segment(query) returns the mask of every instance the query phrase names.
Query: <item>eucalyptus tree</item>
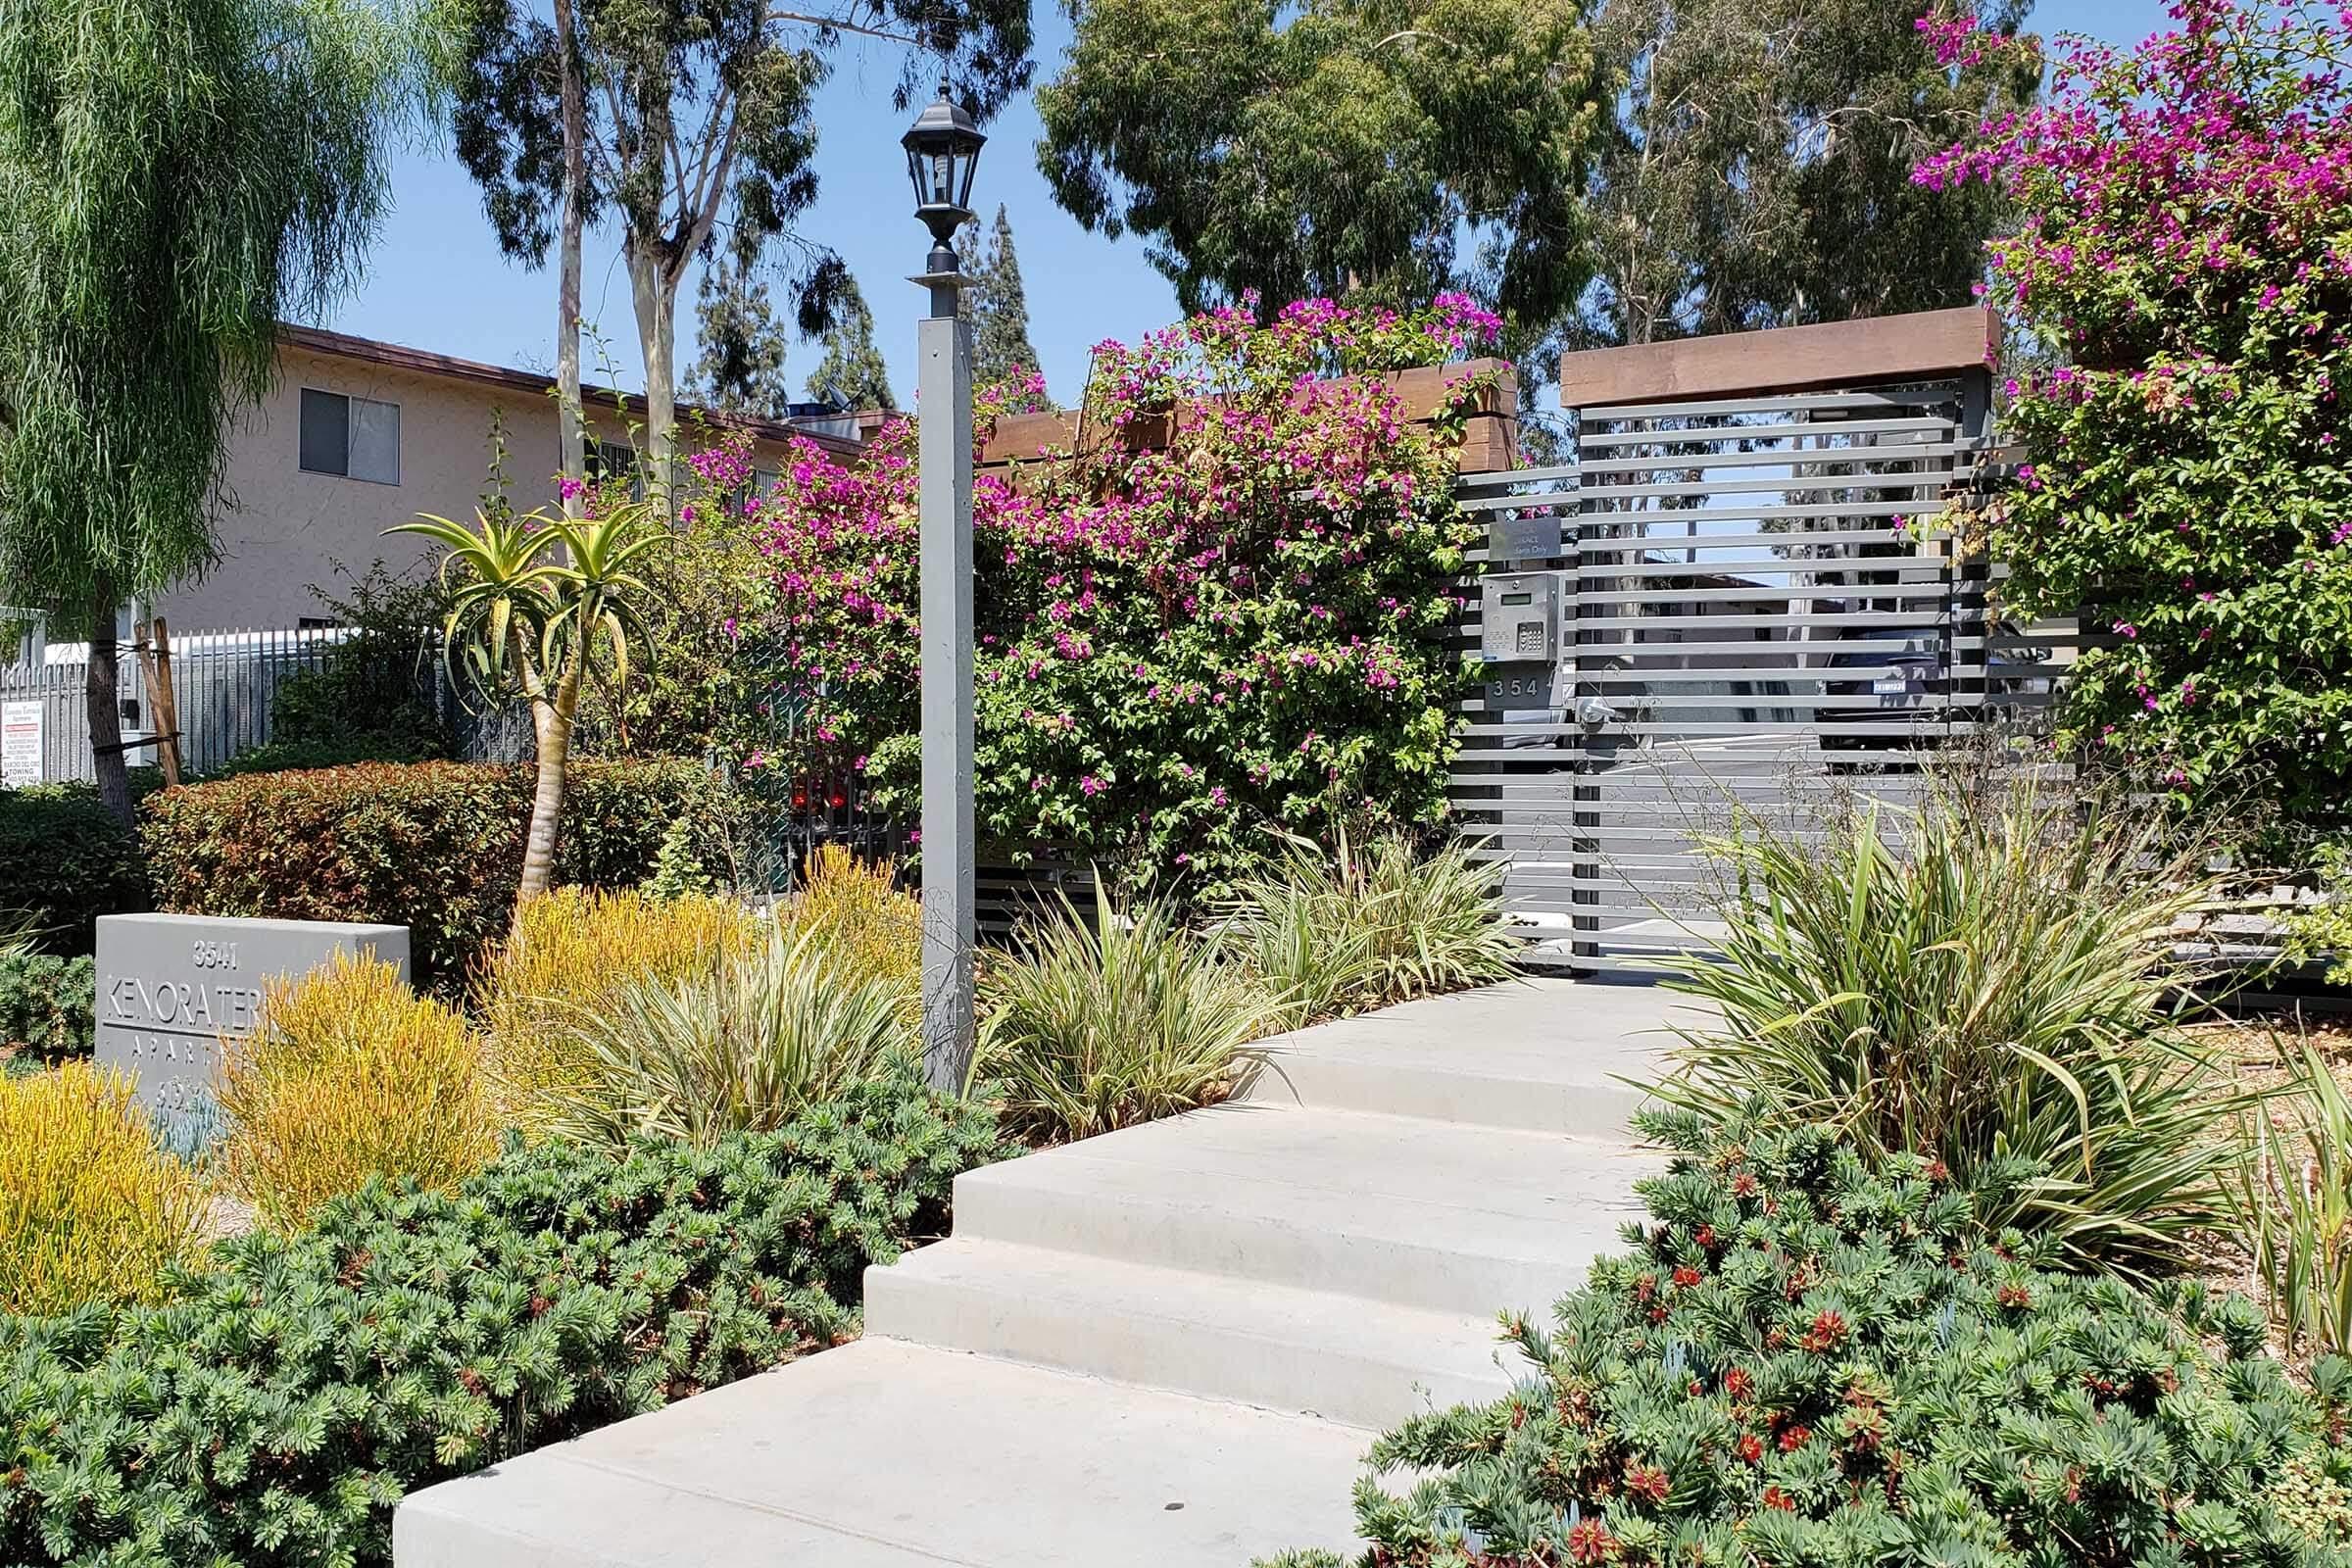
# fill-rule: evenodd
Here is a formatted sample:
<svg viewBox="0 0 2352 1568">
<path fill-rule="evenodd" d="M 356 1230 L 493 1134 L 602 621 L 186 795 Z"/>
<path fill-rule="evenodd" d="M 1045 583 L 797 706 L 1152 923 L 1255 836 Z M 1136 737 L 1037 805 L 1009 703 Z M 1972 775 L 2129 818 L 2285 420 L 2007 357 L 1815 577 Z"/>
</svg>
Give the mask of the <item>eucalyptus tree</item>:
<svg viewBox="0 0 2352 1568">
<path fill-rule="evenodd" d="M 1523 330 L 1544 328 L 1569 311 L 1590 280 L 1582 193 L 1612 93 L 1576 0 L 1073 0 L 1074 39 L 1063 71 L 1036 95 L 1045 132 L 1038 159 L 1058 202 L 1091 230 L 1138 233 L 1189 313 L 1257 292 L 1267 308 L 1314 294 L 1403 304 L 1447 288 L 1472 289 Z"/>
<path fill-rule="evenodd" d="M 1913 167 L 1978 124 L 2033 101 L 2037 76 L 2016 54 L 1941 65 L 1916 25 L 1919 0 L 1602 0 L 1592 25 L 1605 65 L 1625 85 L 1589 190 L 1597 279 L 1567 332 L 1571 342 L 1608 344 L 1963 305 L 1984 271 L 1983 243 L 2003 221 L 1998 195 L 1984 184 L 1936 192 L 1912 182 Z M 1958 9 L 1993 31 L 2016 32 L 2032 0 L 1968 0 Z"/>
<path fill-rule="evenodd" d="M 643 356 L 647 438 L 657 472 L 665 474 L 675 447 L 675 334 L 678 292 L 692 265 L 719 255 L 744 273 L 779 260 L 802 330 L 821 331 L 837 310 L 848 273 L 836 255 L 797 234 L 795 224 L 816 196 L 814 97 L 835 53 L 850 37 L 886 41 L 906 51 L 894 101 L 903 109 L 947 74 L 958 99 L 984 118 L 1029 82 L 1031 35 L 1028 0 L 812 0 L 813 9 L 791 9 L 775 0 L 555 0 L 552 19 L 528 9 L 528 0 L 485 0 L 469 37 L 457 116 L 459 154 L 485 193 L 485 208 L 509 256 L 539 266 L 556 238 L 558 212 L 616 220 Z M 560 305 L 562 337 L 577 334 L 576 298 Z M 576 84 L 581 106 L 575 119 L 564 112 L 564 93 Z M 566 226 L 566 264 L 577 252 Z M 876 166 L 896 167 L 895 147 Z"/>
<path fill-rule="evenodd" d="M 59 625 L 88 629 L 86 702 L 101 797 L 118 817 L 131 817 L 120 727 L 117 615 L 125 598 L 162 592 L 213 561 L 226 433 L 272 384 L 279 320 L 319 313 L 355 281 L 385 206 L 389 149 L 417 107 L 437 16 L 418 7 L 363 0 L 0 0 L 0 602 L 43 605 Z"/>
</svg>

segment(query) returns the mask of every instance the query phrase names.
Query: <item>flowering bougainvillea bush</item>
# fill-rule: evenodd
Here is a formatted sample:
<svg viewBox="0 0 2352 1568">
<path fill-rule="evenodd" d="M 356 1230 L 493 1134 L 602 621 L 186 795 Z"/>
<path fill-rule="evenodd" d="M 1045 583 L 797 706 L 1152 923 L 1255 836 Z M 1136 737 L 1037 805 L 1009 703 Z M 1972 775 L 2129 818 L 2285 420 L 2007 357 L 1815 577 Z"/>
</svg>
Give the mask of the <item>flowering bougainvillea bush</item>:
<svg viewBox="0 0 2352 1568">
<path fill-rule="evenodd" d="M 2352 1559 L 2352 1363 L 2327 1356 L 2301 1384 L 2264 1351 L 2264 1318 L 2251 1302 L 2189 1284 L 2144 1296 L 2123 1282 L 2051 1272 L 2045 1246 L 1986 1231 L 1939 1168 L 1906 1153 L 1870 1166 L 1824 1128 L 1752 1121 L 1721 1133 L 1687 1115 L 1645 1117 L 1643 1129 L 1681 1151 L 1669 1173 L 1641 1184 L 1649 1219 L 1630 1229 L 1631 1252 L 1594 1263 L 1586 1286 L 1559 1302 L 1552 1328 L 1513 1319 L 1506 1331 L 1528 1364 L 1518 1388 L 1496 1402 L 1412 1418 L 1373 1447 L 1375 1472 L 1413 1476 L 1403 1494 L 1368 1476 L 1355 1494 L 1364 1568 L 1556 1568 L 1558 1564 L 1947 1565 L 2040 1568 L 2064 1565 L 2339 1564 Z M 1291 1568 L 1336 1568 L 1339 1558 L 1314 1552 L 1281 1560 Z"/>
<path fill-rule="evenodd" d="M 1989 243 L 1993 294 L 2047 357 L 2047 368 L 2010 382 L 2006 428 L 2029 449 L 2015 486 L 1996 506 L 1992 546 L 2015 568 L 2006 593 L 2018 618 L 2083 612 L 2096 640 L 2068 681 L 2063 739 L 2116 761 L 2182 807 L 2228 794 L 2272 803 L 2291 820 L 2330 825 L 2352 814 L 2352 7 L 2180 0 L 2176 27 L 2126 53 L 2073 39 L 2059 46 L 2045 103 L 1984 124 L 1973 139 L 1925 163 L 1914 177 L 1932 186 L 1983 177 L 2004 186 L 2024 215 L 2015 232 Z M 1922 23 L 1948 64 L 2034 46 L 1932 20 Z"/>
<path fill-rule="evenodd" d="M 1443 813 L 1453 704 L 1466 688 L 1463 659 L 1444 646 L 1464 546 L 1477 537 L 1449 497 L 1461 418 L 1490 377 L 1461 369 L 1450 413 L 1416 424 L 1389 372 L 1445 363 L 1491 340 L 1498 322 L 1464 297 L 1445 296 L 1409 315 L 1302 301 L 1258 326 L 1246 306 L 1201 315 L 1128 347 L 1100 345 L 1078 448 L 979 476 L 975 489 L 978 646 L 977 808 L 983 836 L 1008 848 L 1062 843 L 1135 875 L 1212 894 L 1266 845 L 1266 824 L 1311 833 L 1337 820 L 1420 824 Z M 761 634 L 785 642 L 818 740 L 866 776 L 881 805 L 912 809 L 918 790 L 916 466 L 910 428 L 887 429 L 856 468 L 805 445 L 762 509 L 776 590 Z"/>
</svg>

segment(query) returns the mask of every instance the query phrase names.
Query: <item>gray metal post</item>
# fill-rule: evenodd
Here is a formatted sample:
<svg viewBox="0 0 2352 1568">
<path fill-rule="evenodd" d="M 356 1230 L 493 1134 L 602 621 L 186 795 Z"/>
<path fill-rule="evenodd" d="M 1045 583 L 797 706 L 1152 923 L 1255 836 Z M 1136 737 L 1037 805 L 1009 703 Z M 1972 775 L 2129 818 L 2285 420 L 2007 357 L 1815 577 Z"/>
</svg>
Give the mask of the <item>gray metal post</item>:
<svg viewBox="0 0 2352 1568">
<path fill-rule="evenodd" d="M 938 1089 L 959 1093 L 968 1075 L 974 1044 L 973 950 L 976 939 L 973 778 L 974 642 L 972 498 L 971 329 L 956 310 L 960 279 L 933 274 L 918 280 L 929 284 L 931 315 L 918 324 L 920 509 L 922 1031 L 926 1077 Z"/>
</svg>

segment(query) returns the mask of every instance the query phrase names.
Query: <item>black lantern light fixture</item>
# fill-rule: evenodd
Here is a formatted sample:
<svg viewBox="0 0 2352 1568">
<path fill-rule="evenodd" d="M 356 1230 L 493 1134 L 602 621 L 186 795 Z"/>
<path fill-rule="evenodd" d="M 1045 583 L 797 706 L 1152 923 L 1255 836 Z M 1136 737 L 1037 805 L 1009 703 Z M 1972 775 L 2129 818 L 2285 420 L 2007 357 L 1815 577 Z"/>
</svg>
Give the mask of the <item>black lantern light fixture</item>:
<svg viewBox="0 0 2352 1568">
<path fill-rule="evenodd" d="M 917 203 L 916 217 L 929 227 L 935 242 L 926 264 L 927 272 L 935 274 L 956 272 L 959 266 L 951 240 L 958 227 L 972 219 L 969 198 L 979 152 L 986 139 L 968 113 L 950 99 L 949 82 L 943 76 L 937 98 L 923 110 L 902 139 Z"/>
</svg>

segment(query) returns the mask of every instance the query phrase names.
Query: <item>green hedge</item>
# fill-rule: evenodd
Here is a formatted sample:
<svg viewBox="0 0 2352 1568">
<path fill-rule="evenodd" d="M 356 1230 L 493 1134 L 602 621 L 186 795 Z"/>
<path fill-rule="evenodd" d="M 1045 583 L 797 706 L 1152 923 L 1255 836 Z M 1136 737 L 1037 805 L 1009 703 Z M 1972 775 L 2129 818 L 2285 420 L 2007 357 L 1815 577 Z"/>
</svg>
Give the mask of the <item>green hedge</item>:
<svg viewBox="0 0 2352 1568">
<path fill-rule="evenodd" d="M 43 1059 L 89 1054 L 94 1048 L 95 969 L 90 956 L 64 957 L 0 950 L 0 1049 L 20 1049 Z"/>
<path fill-rule="evenodd" d="M 260 1233 L 218 1246 L 215 1272 L 183 1280 L 184 1298 L 164 1307 L 84 1310 L 65 1319 L 0 1320 L 0 1562 L 106 1568 L 386 1564 L 392 1507 L 407 1492 L 656 1407 L 830 1344 L 854 1331 L 861 1269 L 942 1230 L 953 1176 L 1008 1153 L 986 1107 L 936 1097 L 909 1076 L 868 1082 L 771 1134 L 733 1137 L 709 1153 L 649 1142 L 619 1160 L 567 1146 L 515 1147 L 452 1198 L 373 1189 L 321 1209 L 314 1230 L 289 1241 Z"/>
<path fill-rule="evenodd" d="M 322 769 L 364 762 L 412 762 L 427 760 L 438 755 L 402 736 L 360 730 L 331 740 L 275 740 L 242 751 L 203 776 L 208 781 L 258 773 Z"/>
<path fill-rule="evenodd" d="M 95 916 L 150 908 L 148 883 L 136 832 L 114 819 L 102 807 L 92 785 L 75 783 L 0 790 L 0 915 L 24 914 L 39 930 L 42 947 L 64 954 L 92 952 Z M 134 785 L 145 784 L 152 775 L 145 769 L 133 771 Z"/>
<path fill-rule="evenodd" d="M 504 930 L 516 889 L 535 775 L 530 764 L 366 763 L 328 769 L 245 775 L 168 791 L 148 802 L 143 838 L 159 906 L 168 910 L 224 915 L 394 922 L 408 925 L 420 978 L 460 975 L 483 946 Z M 676 819 L 710 820 L 723 806 L 719 788 L 699 762 L 661 760 L 576 764 L 572 770 L 558 857 L 559 881 L 600 886 L 636 885 L 653 871 L 666 830 Z"/>
<path fill-rule="evenodd" d="M 1871 1168 L 1818 1127 L 1715 1137 L 1680 1114 L 1643 1123 L 1683 1152 L 1669 1174 L 1641 1184 L 1649 1219 L 1628 1229 L 1635 1251 L 1595 1262 L 1586 1287 L 1559 1302 L 1554 1326 L 1509 1323 L 1526 1379 L 1504 1399 L 1415 1417 L 1374 1446 L 1375 1468 L 1411 1478 L 1403 1494 L 1367 1479 L 1355 1497 L 1366 1565 L 1531 1568 L 1538 1564 L 1970 1565 L 1991 1568 L 2341 1564 L 2352 1558 L 2352 1365 L 2329 1356 L 2300 1385 L 2266 1351 L 2263 1314 L 2243 1297 L 2214 1298 L 2193 1282 L 2144 1296 L 2121 1281 L 2052 1272 L 2049 1244 L 1986 1233 L 1942 1170 L 1912 1154 Z M 1311 1552 L 1283 1560 L 1294 1568 L 1339 1560 Z"/>
</svg>

